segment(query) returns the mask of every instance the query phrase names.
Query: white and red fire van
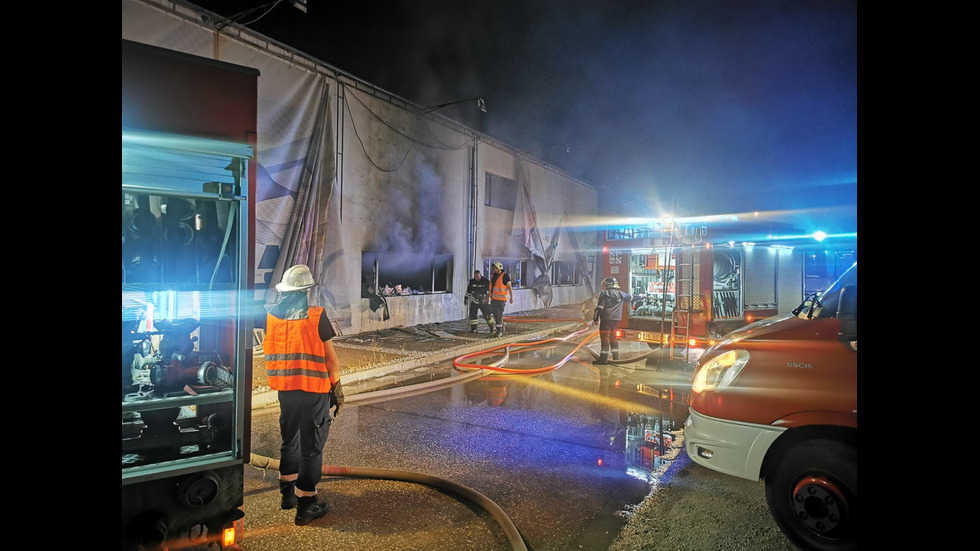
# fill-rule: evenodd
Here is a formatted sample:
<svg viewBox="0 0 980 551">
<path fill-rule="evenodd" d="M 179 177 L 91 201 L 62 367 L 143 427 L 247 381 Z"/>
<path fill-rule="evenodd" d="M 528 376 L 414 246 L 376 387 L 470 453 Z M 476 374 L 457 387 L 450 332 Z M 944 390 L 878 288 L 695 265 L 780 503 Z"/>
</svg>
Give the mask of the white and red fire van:
<svg viewBox="0 0 980 551">
<path fill-rule="evenodd" d="M 736 329 L 703 353 L 696 366 L 685 429 L 685 450 L 695 463 L 714 470 L 750 480 L 764 480 L 769 508 L 780 529 L 796 544 L 804 549 L 839 550 L 856 549 L 858 528 L 857 471 L 857 262 L 819 296 L 810 297 L 790 314 L 771 317 Z"/>
</svg>

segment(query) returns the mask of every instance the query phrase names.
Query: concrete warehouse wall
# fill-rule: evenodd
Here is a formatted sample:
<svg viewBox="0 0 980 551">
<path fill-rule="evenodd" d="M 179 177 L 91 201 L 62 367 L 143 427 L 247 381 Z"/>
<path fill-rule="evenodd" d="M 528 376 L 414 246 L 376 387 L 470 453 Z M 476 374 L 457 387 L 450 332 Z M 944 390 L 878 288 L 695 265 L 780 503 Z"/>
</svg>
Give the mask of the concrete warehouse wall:
<svg viewBox="0 0 980 551">
<path fill-rule="evenodd" d="M 230 25 L 218 31 L 207 23 L 209 13 L 181 0 L 122 0 L 122 38 L 258 69 L 259 81 L 256 217 L 256 299 L 267 303 L 275 297 L 268 289 L 285 267 L 276 263 L 296 225 L 297 211 L 308 188 L 320 193 L 314 208 L 300 217 L 313 233 L 295 238 L 321 283 L 318 301 L 345 335 L 389 327 L 431 323 L 465 317 L 463 301 L 466 285 L 474 267 L 483 270 L 490 259 L 531 259 L 527 244 L 549 260 L 576 263 L 585 273 L 579 284 L 551 287 L 544 296 L 522 281 L 509 312 L 580 303 L 593 296 L 595 275 L 597 189 L 487 136 L 433 113 L 423 114 L 418 106 L 246 28 Z M 444 291 L 387 297 L 390 319 L 384 320 L 361 295 L 364 254 L 384 254 L 388 265 L 380 271 L 397 277 L 395 259 L 403 255 L 410 271 L 429 261 L 446 263 Z M 513 209 L 485 205 L 487 173 L 517 182 L 519 198 Z"/>
</svg>

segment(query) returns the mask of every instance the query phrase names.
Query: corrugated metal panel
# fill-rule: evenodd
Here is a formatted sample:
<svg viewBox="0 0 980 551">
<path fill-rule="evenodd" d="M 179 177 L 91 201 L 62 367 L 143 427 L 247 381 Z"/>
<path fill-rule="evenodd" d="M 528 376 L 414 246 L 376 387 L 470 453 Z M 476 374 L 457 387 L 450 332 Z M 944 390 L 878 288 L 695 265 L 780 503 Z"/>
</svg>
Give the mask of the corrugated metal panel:
<svg viewBox="0 0 980 551">
<path fill-rule="evenodd" d="M 778 251 L 768 247 L 752 247 L 746 249 L 744 255 L 743 278 L 743 307 L 748 310 L 752 309 L 775 308 L 777 303 L 776 292 L 776 268 Z"/>
<path fill-rule="evenodd" d="M 803 265 L 804 255 L 802 251 L 783 249 L 779 253 L 778 283 L 778 314 L 790 313 L 803 299 Z"/>
</svg>

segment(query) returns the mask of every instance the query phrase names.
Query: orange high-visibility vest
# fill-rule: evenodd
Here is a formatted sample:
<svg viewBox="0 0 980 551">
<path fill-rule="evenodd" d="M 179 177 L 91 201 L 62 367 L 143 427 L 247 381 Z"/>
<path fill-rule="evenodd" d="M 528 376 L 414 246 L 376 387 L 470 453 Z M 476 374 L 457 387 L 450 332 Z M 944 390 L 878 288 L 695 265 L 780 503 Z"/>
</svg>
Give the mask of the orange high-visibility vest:
<svg viewBox="0 0 980 551">
<path fill-rule="evenodd" d="M 491 276 L 493 283 L 491 287 L 491 298 L 494 300 L 504 301 L 508 300 L 508 292 L 506 284 L 504 284 L 504 272 L 497 273 L 495 280 L 492 273 Z"/>
<path fill-rule="evenodd" d="M 263 345 L 269 384 L 272 389 L 281 391 L 300 390 L 317 393 L 328 393 L 332 386 L 326 363 L 326 345 L 320 338 L 318 329 L 321 315 L 325 312 L 322 307 L 309 307 L 307 319 L 283 320 L 268 313 L 267 318 L 266 336 Z"/>
</svg>

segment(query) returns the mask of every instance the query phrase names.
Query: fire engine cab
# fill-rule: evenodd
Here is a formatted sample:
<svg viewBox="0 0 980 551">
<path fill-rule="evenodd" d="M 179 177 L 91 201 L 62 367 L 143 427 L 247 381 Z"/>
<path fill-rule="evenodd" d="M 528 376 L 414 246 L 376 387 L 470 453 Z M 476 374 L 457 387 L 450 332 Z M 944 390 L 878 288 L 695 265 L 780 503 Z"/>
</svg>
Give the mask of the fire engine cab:
<svg viewBox="0 0 980 551">
<path fill-rule="evenodd" d="M 122 551 L 156 551 L 207 543 L 223 550 L 240 549 L 243 524 L 243 470 L 249 456 L 252 320 L 249 310 L 254 301 L 254 164 L 258 71 L 123 40 L 122 57 L 122 183 L 121 195 L 122 349 L 121 385 L 122 455 Z"/>
</svg>

